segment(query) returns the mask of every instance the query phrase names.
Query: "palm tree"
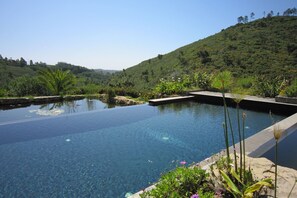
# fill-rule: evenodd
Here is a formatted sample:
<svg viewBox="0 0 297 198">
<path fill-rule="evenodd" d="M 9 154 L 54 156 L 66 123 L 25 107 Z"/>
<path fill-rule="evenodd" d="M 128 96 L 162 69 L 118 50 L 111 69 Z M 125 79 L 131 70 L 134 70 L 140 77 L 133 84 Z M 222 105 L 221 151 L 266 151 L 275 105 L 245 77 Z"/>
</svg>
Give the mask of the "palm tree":
<svg viewBox="0 0 297 198">
<path fill-rule="evenodd" d="M 40 82 L 45 86 L 50 93 L 50 94 L 55 95 L 62 95 L 67 93 L 67 91 L 71 90 L 73 87 L 75 83 L 75 77 L 69 70 L 65 71 L 60 70 L 62 69 L 52 70 L 48 68 L 44 70 L 42 70 L 38 73 L 40 74 L 39 77 Z"/>
</svg>

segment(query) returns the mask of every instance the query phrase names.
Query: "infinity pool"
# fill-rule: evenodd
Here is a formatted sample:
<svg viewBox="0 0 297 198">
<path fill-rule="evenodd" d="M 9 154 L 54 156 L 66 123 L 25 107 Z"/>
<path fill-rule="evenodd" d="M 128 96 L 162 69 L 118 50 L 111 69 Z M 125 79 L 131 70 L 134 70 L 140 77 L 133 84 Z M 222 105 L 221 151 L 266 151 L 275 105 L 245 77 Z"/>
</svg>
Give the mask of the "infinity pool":
<svg viewBox="0 0 297 198">
<path fill-rule="evenodd" d="M 84 98 L 86 99 L 67 101 L 59 102 L 46 104 L 36 105 L 32 104 L 24 107 L 22 106 L 10 106 L 0 107 L 0 123 L 5 122 L 20 120 L 35 118 L 44 117 L 50 117 L 63 115 L 90 111 L 97 110 L 102 110 L 104 109 L 118 107 L 118 106 L 105 103 L 101 101 L 97 98 Z"/>
<path fill-rule="evenodd" d="M 127 192 L 135 192 L 144 188 L 157 180 L 161 174 L 179 165 L 179 162 L 184 160 L 189 164 L 200 161 L 224 148 L 222 124 L 223 120 L 223 110 L 221 106 L 210 105 L 193 102 L 181 103 L 157 106 L 142 105 L 67 115 L 50 118 L 41 118 L 0 124 L 0 197 L 124 197 Z M 244 110 L 247 114 L 246 129 L 247 137 L 272 124 L 268 113 L 255 112 Z M 235 109 L 230 108 L 231 115 L 235 118 Z M 280 120 L 285 117 L 275 115 L 274 118 Z"/>
</svg>

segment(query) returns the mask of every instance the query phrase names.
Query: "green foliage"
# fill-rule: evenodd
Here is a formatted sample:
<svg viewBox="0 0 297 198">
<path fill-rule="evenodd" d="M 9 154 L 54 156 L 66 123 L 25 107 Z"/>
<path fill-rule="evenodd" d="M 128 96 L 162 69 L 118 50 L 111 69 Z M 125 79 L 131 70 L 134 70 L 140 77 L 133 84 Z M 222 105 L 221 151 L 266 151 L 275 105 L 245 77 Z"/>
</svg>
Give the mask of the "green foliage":
<svg viewBox="0 0 297 198">
<path fill-rule="evenodd" d="M 236 82 L 236 83 L 240 88 L 244 89 L 248 89 L 252 87 L 255 80 L 253 77 L 245 77 L 241 78 L 238 78 Z"/>
<path fill-rule="evenodd" d="M 182 167 L 178 167 L 178 168 L 162 176 L 160 180 L 156 185 L 156 188 L 150 191 L 143 193 L 140 197 L 152 197 L 156 198 L 171 197 L 189 198 L 191 196 L 198 193 L 200 197 L 213 197 L 214 195 L 213 191 L 208 180 L 208 175 L 205 170 L 203 170 L 197 167 L 190 168 Z"/>
<path fill-rule="evenodd" d="M 102 86 L 100 86 L 96 84 L 89 83 L 89 84 L 84 85 L 78 88 L 81 90 L 79 91 L 81 95 L 82 94 L 98 94 L 101 87 Z"/>
<path fill-rule="evenodd" d="M 20 96 L 39 95 L 46 95 L 47 92 L 46 91 L 42 85 L 41 85 L 39 80 L 35 77 L 31 77 L 23 76 L 24 77 L 19 77 L 9 83 L 7 87 L 8 87 L 8 96 L 15 96 L 22 97 Z"/>
<path fill-rule="evenodd" d="M 291 85 L 284 89 L 286 90 L 284 91 L 286 96 L 291 97 L 297 97 L 297 79 L 295 79 L 291 84 Z"/>
<path fill-rule="evenodd" d="M 16 82 L 19 77 L 30 76 L 34 78 L 38 76 L 40 70 L 45 70 L 49 68 L 53 70 L 59 70 L 65 71 L 70 70 L 75 76 L 81 80 L 79 87 L 74 87 L 70 90 L 68 90 L 68 93 L 81 94 L 86 91 L 87 92 L 92 92 L 88 86 L 88 84 L 94 85 L 94 84 L 103 86 L 107 85 L 109 80 L 115 71 L 109 70 L 111 71 L 99 70 L 91 70 L 84 67 L 72 65 L 67 63 L 60 62 L 54 66 L 48 65 L 42 62 L 38 63 L 38 62 L 34 63 L 30 59 L 30 65 L 27 65 L 25 60 L 23 58 L 15 60 L 6 58 L 3 58 L 0 54 L 0 89 L 4 89 L 8 90 L 11 96 L 24 95 L 18 91 L 14 90 L 16 89 L 10 91 L 7 89 L 13 88 L 11 85 Z M 29 92 L 33 95 L 43 95 L 48 94 L 47 92 Z M 18 92 L 18 94 L 15 93 Z"/>
<path fill-rule="evenodd" d="M 159 84 L 156 86 L 155 91 L 160 94 L 172 95 L 173 94 L 182 94 L 185 89 L 184 83 L 180 81 L 171 81 L 161 80 Z"/>
<path fill-rule="evenodd" d="M 282 77 L 269 78 L 265 76 L 259 76 L 255 81 L 253 89 L 254 89 L 255 93 L 264 97 L 274 97 L 280 94 L 281 90 L 285 87 L 287 82 L 286 80 L 281 78 Z"/>
<path fill-rule="evenodd" d="M 106 99 L 107 103 L 112 104 L 116 103 L 115 102 L 115 99 L 114 98 L 116 95 L 114 90 L 112 89 L 108 89 L 106 96 Z"/>
<path fill-rule="evenodd" d="M 8 91 L 6 89 L 0 88 L 0 97 L 7 97 L 8 95 Z"/>
<path fill-rule="evenodd" d="M 44 70 L 41 70 L 40 73 L 39 79 L 41 83 L 45 86 L 50 93 L 54 95 L 62 95 L 67 94 L 67 92 L 71 90 L 74 86 L 75 82 L 75 77 L 69 70 L 65 71 L 59 70 L 61 69 L 55 70 L 48 69 Z"/>
<path fill-rule="evenodd" d="M 233 82 L 233 78 L 231 72 L 227 71 L 222 71 L 224 72 L 221 72 L 216 75 L 215 76 L 212 83 L 212 87 L 219 90 L 226 92 L 226 91 L 230 90 L 231 86 Z"/>
<path fill-rule="evenodd" d="M 261 191 L 263 187 L 267 187 L 271 188 L 272 186 L 272 179 L 270 178 L 266 178 L 259 181 L 252 181 L 246 182 L 242 181 L 237 173 L 232 169 L 230 174 L 223 172 L 225 171 L 220 171 L 221 174 L 225 183 L 224 184 L 225 188 L 235 197 L 241 197 L 250 198 L 257 197 L 259 192 Z"/>
<path fill-rule="evenodd" d="M 212 80 L 212 75 L 210 75 L 205 72 L 199 72 L 194 74 L 194 82 L 197 88 L 198 87 L 202 89 L 206 90 L 210 89 Z"/>
</svg>

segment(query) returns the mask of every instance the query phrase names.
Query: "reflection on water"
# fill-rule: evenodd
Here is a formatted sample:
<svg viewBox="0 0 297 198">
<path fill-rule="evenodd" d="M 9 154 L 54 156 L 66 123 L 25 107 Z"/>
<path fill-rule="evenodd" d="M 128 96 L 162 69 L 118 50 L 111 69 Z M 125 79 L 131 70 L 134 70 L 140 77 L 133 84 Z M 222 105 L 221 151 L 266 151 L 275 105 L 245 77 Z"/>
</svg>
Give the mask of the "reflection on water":
<svg viewBox="0 0 297 198">
<path fill-rule="evenodd" d="M 108 104 L 103 102 L 96 98 L 85 98 L 85 99 L 69 101 L 65 101 L 53 103 L 38 105 L 21 106 L 17 106 L 18 108 L 11 109 L 5 108 L 0 109 L 0 123 L 11 121 L 23 120 L 24 119 L 41 117 L 52 116 L 56 116 L 83 112 L 103 109 L 119 107 L 117 106 Z"/>
<path fill-rule="evenodd" d="M 49 110 L 43 109 L 33 110 L 29 110 L 30 113 L 36 113 L 37 115 L 44 116 L 56 116 L 61 114 L 64 113 L 64 110 L 58 109 L 54 109 L 56 108 Z"/>
<path fill-rule="evenodd" d="M 173 103 L 157 106 L 159 111 L 161 114 L 174 113 L 177 115 L 181 114 L 182 112 L 186 112 L 193 115 L 198 118 L 201 116 L 205 116 L 205 114 L 208 114 L 208 116 L 213 117 L 215 117 L 222 113 L 222 112 L 216 110 L 221 107 L 214 105 L 207 105 L 202 103 L 190 102 L 182 102 L 180 103 Z M 202 106 L 204 106 L 200 108 L 197 108 L 196 109 L 197 105 Z M 201 110 L 204 109 L 203 111 Z"/>
</svg>

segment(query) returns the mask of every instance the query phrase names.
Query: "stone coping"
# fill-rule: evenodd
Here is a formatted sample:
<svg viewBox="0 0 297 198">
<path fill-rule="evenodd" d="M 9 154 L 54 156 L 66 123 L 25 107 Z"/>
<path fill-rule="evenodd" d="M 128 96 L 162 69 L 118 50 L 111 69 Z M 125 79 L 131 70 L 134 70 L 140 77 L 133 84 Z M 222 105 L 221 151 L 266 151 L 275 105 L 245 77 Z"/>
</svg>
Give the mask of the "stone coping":
<svg viewBox="0 0 297 198">
<path fill-rule="evenodd" d="M 265 98 L 254 96 L 244 95 L 242 96 L 238 96 L 242 99 L 239 104 L 242 109 L 251 109 L 257 111 L 269 112 L 278 113 L 285 115 L 291 115 L 297 112 L 297 104 L 286 103 L 282 102 L 278 102 L 273 98 Z M 199 102 L 212 103 L 212 104 L 223 105 L 222 94 L 219 92 L 202 91 L 196 92 L 190 92 L 189 94 L 193 96 L 195 96 L 195 100 Z M 236 106 L 236 102 L 232 98 L 236 98 L 236 94 L 225 93 L 226 103 L 227 101 L 228 106 Z"/>
<path fill-rule="evenodd" d="M 180 102 L 193 99 L 196 97 L 192 96 L 178 96 L 176 97 L 163 98 L 157 99 L 153 99 L 149 100 L 149 104 L 152 105 L 158 105 L 171 103 Z"/>
<path fill-rule="evenodd" d="M 297 104 L 291 104 L 283 102 L 278 102 L 274 99 L 276 98 L 270 98 L 266 97 L 266 98 L 256 96 L 244 95 L 243 100 L 248 101 L 262 102 L 265 103 L 279 104 L 293 106 L 297 106 Z M 222 98 L 222 93 L 218 92 L 204 91 L 198 91 L 196 92 L 192 92 L 188 93 L 191 95 L 198 96 L 206 96 L 217 97 Z M 236 95 L 237 94 L 225 93 L 225 98 L 228 99 L 233 99 Z"/>
</svg>

